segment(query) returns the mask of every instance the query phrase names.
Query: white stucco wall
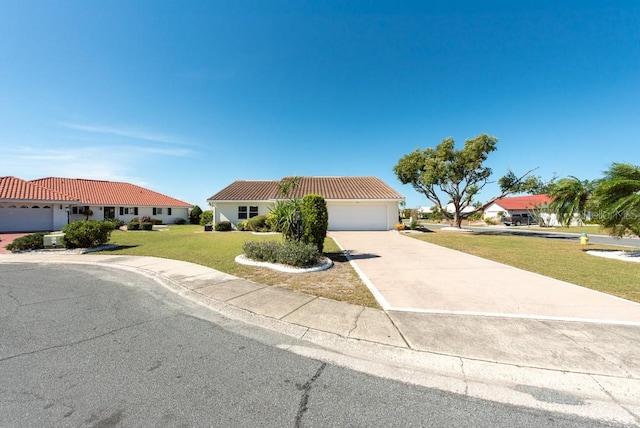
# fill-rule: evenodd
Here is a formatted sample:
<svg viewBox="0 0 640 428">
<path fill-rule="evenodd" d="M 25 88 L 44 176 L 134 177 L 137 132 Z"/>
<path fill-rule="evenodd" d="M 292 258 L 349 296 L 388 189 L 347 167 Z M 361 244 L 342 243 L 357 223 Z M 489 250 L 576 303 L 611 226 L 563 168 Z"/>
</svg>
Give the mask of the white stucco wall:
<svg viewBox="0 0 640 428">
<path fill-rule="evenodd" d="M 212 205 L 214 212 L 214 223 L 216 224 L 224 221 L 228 221 L 235 225 L 245 219 L 238 219 L 238 206 L 258 206 L 258 215 L 266 215 L 269 213 L 272 203 L 268 202 L 250 201 L 237 201 L 235 202 L 226 202 L 216 203 Z"/>
</svg>

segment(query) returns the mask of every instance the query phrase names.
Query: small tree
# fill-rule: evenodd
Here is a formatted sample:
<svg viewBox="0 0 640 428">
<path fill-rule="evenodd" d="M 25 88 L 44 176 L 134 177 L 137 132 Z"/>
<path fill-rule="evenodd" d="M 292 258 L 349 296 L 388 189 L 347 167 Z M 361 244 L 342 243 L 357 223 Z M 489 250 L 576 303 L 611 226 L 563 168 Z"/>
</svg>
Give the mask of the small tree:
<svg viewBox="0 0 640 428">
<path fill-rule="evenodd" d="M 213 211 L 211 210 L 205 210 L 207 211 L 203 211 L 200 217 L 200 225 L 203 226 L 207 224 L 212 224 L 213 222 Z"/>
<path fill-rule="evenodd" d="M 321 196 L 316 194 L 309 194 L 302 197 L 301 209 L 302 231 L 301 242 L 313 244 L 317 247 L 319 253 L 323 252 L 324 241 L 326 237 L 328 226 L 328 212 L 325 199 Z"/>
<path fill-rule="evenodd" d="M 197 205 L 194 205 L 189 214 L 189 220 L 191 224 L 200 224 L 200 219 L 203 212 L 201 208 Z"/>
<path fill-rule="evenodd" d="M 471 205 L 473 199 L 488 182 L 492 172 L 484 163 L 490 153 L 496 150 L 497 138 L 483 134 L 472 139 L 465 141 L 464 148 L 455 151 L 453 138 L 447 138 L 434 148 L 419 149 L 401 158 L 393 169 L 399 180 L 404 184 L 411 184 L 415 190 L 425 195 L 447 219 L 453 220 L 454 227 L 461 227 L 462 220 L 487 206 L 494 201 L 511 193 L 522 183 L 532 170 L 521 177 L 516 177 L 512 180 L 504 180 L 501 184 L 502 193 L 485 204 L 465 213 L 464 209 Z M 447 195 L 453 206 L 453 214 L 443 208 L 439 192 Z"/>
<path fill-rule="evenodd" d="M 605 177 L 597 182 L 593 194 L 595 216 L 602 226 L 612 230 L 612 235 L 621 237 L 629 233 L 640 237 L 640 167 L 626 163 L 613 163 L 609 170 L 605 172 Z"/>
<path fill-rule="evenodd" d="M 96 247 L 109 241 L 110 235 L 113 230 L 112 224 L 108 221 L 87 220 L 83 221 L 74 221 L 63 227 L 61 231 L 65 233 L 64 241 L 67 248 L 85 248 Z"/>
<path fill-rule="evenodd" d="M 592 182 L 588 180 L 580 180 L 573 176 L 559 180 L 550 190 L 549 195 L 553 200 L 549 207 L 550 211 L 556 214 L 559 223 L 565 226 L 569 227 L 573 219 L 577 217 L 581 221 L 585 220 L 587 212 L 587 208 L 594 186 Z"/>
</svg>

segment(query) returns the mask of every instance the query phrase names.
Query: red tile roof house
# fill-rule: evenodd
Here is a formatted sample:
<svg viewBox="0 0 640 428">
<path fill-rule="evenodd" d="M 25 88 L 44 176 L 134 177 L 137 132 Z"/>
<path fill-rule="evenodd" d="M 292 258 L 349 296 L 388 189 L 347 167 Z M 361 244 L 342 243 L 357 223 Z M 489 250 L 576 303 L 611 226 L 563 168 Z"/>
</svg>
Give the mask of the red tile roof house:
<svg viewBox="0 0 640 428">
<path fill-rule="evenodd" d="M 52 177 L 28 181 L 14 177 L 0 177 L 0 232 L 30 232 L 59 230 L 70 221 L 81 220 L 86 218 L 81 212 L 88 207 L 93 213 L 90 219 L 102 220 L 116 218 L 127 222 L 135 217 L 148 216 L 162 220 L 166 224 L 173 223 L 180 218 L 188 221 L 188 214 L 191 204 L 176 199 L 129 183 L 81 179 L 58 178 Z"/>
<path fill-rule="evenodd" d="M 503 198 L 495 201 L 484 209 L 484 218 L 494 218 L 499 221 L 502 215 L 525 214 L 530 214 L 535 208 L 546 208 L 554 200 L 549 196 L 544 193 L 539 195 L 529 195 Z M 548 226 L 557 226 L 557 220 L 554 214 L 548 214 L 549 216 L 546 221 Z"/>
<path fill-rule="evenodd" d="M 299 185 L 290 196 L 300 198 L 307 194 L 319 194 L 325 198 L 329 216 L 329 230 L 393 230 L 398 220 L 398 205 L 405 198 L 377 177 L 300 177 Z M 279 194 L 278 186 L 282 180 L 259 180 L 255 181 L 237 180 L 210 197 L 207 201 L 214 211 L 214 222 L 229 221 L 235 225 L 242 220 L 259 215 L 266 215 L 276 200 L 285 198 Z"/>
</svg>

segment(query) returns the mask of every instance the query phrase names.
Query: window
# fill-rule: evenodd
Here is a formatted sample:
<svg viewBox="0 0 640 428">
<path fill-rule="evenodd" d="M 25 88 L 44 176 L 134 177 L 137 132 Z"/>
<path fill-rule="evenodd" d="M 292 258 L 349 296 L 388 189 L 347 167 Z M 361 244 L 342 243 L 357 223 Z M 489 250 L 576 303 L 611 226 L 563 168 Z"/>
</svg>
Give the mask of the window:
<svg viewBox="0 0 640 428">
<path fill-rule="evenodd" d="M 76 206 L 75 205 L 72 209 L 71 214 L 84 214 L 85 211 L 89 210 L 89 206 L 80 207 Z"/>
<path fill-rule="evenodd" d="M 119 214 L 122 215 L 138 215 L 138 207 L 120 207 L 119 210 Z"/>
<path fill-rule="evenodd" d="M 238 209 L 238 219 L 245 219 L 254 217 L 258 216 L 258 206 L 239 206 Z"/>
<path fill-rule="evenodd" d="M 258 216 L 258 206 L 250 206 L 249 209 L 249 218 L 255 217 Z"/>
<path fill-rule="evenodd" d="M 153 213 L 154 217 L 156 215 L 162 215 L 163 213 L 163 208 L 158 208 L 154 207 L 153 209 Z"/>
<path fill-rule="evenodd" d="M 172 210 L 169 206 L 169 208 L 167 208 L 167 215 L 171 216 L 172 214 Z"/>
<path fill-rule="evenodd" d="M 239 206 L 238 209 L 238 219 L 247 219 L 247 206 Z"/>
</svg>

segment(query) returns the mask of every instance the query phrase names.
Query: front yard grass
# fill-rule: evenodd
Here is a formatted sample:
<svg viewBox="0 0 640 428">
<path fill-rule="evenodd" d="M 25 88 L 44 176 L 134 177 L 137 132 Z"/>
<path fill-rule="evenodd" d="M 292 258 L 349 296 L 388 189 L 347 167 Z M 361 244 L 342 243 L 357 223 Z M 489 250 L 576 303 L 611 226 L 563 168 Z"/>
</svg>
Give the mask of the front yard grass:
<svg viewBox="0 0 640 428">
<path fill-rule="evenodd" d="M 280 287 L 332 299 L 375 308 L 380 308 L 373 296 L 362 282 L 338 247 L 332 239 L 327 238 L 324 247 L 325 255 L 333 260 L 334 266 L 326 271 L 294 274 L 278 272 L 267 268 L 240 265 L 234 261 L 235 257 L 243 253 L 242 246 L 248 240 L 262 241 L 267 240 L 281 240 L 281 234 L 253 234 L 249 232 L 204 232 L 202 226 L 186 225 L 171 225 L 164 231 L 114 231 L 111 236 L 111 243 L 118 244 L 118 249 L 101 252 L 104 254 L 150 256 L 179 260 L 199 264 L 261 284 Z"/>
<path fill-rule="evenodd" d="M 435 232 L 419 234 L 411 233 L 411 237 L 431 243 L 460 251 L 529 271 L 621 297 L 633 301 L 640 302 L 640 264 L 589 255 L 585 250 L 629 250 L 629 247 L 599 245 L 595 244 L 581 245 L 578 240 L 538 238 L 508 235 L 492 235 L 435 230 Z"/>
</svg>

